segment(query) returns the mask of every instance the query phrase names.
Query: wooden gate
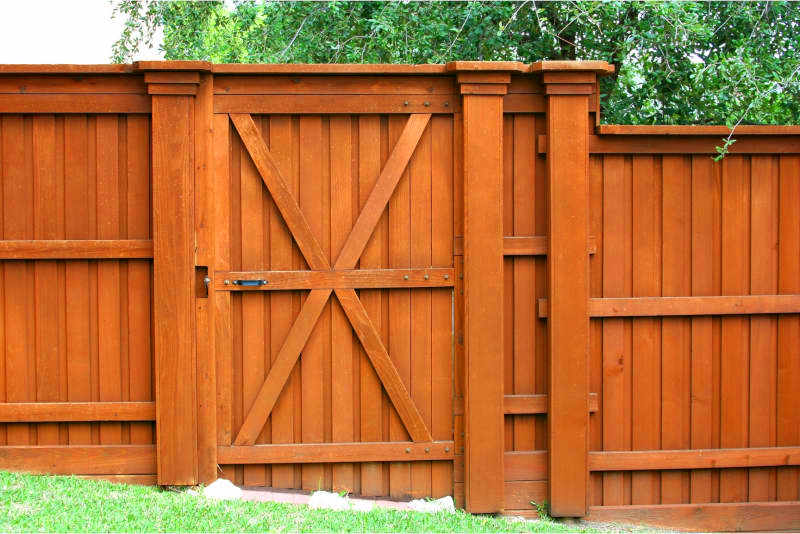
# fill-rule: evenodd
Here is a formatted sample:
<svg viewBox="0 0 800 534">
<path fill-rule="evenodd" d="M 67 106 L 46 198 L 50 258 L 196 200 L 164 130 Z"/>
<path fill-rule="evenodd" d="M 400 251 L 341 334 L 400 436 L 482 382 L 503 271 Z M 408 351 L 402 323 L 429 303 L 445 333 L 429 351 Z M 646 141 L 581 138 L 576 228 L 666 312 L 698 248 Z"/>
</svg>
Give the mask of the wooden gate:
<svg viewBox="0 0 800 534">
<path fill-rule="evenodd" d="M 216 320 L 225 323 L 219 375 L 219 462 L 240 484 L 313 489 L 324 487 L 370 494 L 415 495 L 450 494 L 452 461 L 452 292 L 455 276 L 452 260 L 452 121 L 431 120 L 430 113 L 396 117 L 318 116 L 252 116 L 248 114 L 218 114 L 215 119 L 215 146 L 228 148 L 227 172 L 218 173 L 216 233 L 228 246 L 218 248 L 213 279 L 218 308 Z M 435 164 L 444 155 L 444 165 Z"/>
</svg>

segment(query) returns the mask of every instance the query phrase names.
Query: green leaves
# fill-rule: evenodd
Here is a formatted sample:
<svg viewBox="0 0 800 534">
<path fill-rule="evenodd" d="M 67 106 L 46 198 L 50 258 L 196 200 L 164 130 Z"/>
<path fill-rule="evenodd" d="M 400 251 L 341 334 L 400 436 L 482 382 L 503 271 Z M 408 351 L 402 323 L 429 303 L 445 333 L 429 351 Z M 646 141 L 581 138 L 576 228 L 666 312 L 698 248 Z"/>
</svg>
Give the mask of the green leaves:
<svg viewBox="0 0 800 534">
<path fill-rule="evenodd" d="M 160 27 L 164 34 L 163 48 L 166 59 L 204 59 L 216 62 L 383 63 L 441 63 L 453 60 L 515 60 L 530 62 L 546 59 L 604 60 L 616 65 L 617 72 L 601 81 L 604 122 L 642 124 L 800 123 L 800 4 L 788 2 L 571 1 L 559 2 L 510 1 L 426 2 L 296 2 L 235 0 L 231 3 L 146 0 L 116 0 L 116 13 L 126 21 L 120 39 L 114 46 L 114 61 L 129 61 Z"/>
</svg>

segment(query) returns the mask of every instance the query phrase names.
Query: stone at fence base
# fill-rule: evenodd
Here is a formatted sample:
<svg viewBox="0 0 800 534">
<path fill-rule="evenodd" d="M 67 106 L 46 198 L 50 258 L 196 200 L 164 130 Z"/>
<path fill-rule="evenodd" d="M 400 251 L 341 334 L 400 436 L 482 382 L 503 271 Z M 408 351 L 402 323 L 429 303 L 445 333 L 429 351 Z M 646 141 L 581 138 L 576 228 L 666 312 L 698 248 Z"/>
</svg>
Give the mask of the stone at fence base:
<svg viewBox="0 0 800 534">
<path fill-rule="evenodd" d="M 443 512 L 454 513 L 455 509 L 453 498 L 449 496 L 434 500 L 429 500 L 419 499 L 410 501 L 409 505 L 409 509 L 420 512 L 433 513 Z"/>
<path fill-rule="evenodd" d="M 240 499 L 242 496 L 242 490 L 233 484 L 229 480 L 223 479 L 217 479 L 216 481 L 210 484 L 203 489 L 203 495 L 208 498 L 223 500 L 231 500 Z"/>
</svg>

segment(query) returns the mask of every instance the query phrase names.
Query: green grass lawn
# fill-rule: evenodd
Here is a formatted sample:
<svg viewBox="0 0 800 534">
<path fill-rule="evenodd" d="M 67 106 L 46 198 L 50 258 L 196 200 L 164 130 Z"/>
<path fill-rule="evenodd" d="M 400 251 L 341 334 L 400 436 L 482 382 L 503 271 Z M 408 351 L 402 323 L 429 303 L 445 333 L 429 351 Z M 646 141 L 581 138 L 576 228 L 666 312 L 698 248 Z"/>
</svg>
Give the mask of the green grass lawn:
<svg viewBox="0 0 800 534">
<path fill-rule="evenodd" d="M 0 472 L 0 531 L 95 532 L 313 532 L 597 532 L 551 521 L 515 522 L 500 518 L 470 515 L 463 512 L 434 514 L 378 509 L 368 513 L 316 510 L 304 506 L 278 503 L 234 501 L 216 501 L 176 491 L 163 491 L 157 488 L 117 484 L 57 476 L 39 476 Z"/>
</svg>

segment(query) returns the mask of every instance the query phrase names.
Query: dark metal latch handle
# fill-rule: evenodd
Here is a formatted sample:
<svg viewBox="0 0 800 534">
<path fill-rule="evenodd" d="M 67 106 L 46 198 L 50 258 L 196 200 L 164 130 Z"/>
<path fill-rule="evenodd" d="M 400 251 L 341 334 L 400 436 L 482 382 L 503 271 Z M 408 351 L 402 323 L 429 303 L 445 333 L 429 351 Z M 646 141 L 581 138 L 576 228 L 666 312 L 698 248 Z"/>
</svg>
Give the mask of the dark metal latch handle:
<svg viewBox="0 0 800 534">
<path fill-rule="evenodd" d="M 262 286 L 268 284 L 267 280 L 261 279 L 250 280 L 242 279 L 238 279 L 233 281 L 233 285 L 252 287 Z"/>
</svg>

